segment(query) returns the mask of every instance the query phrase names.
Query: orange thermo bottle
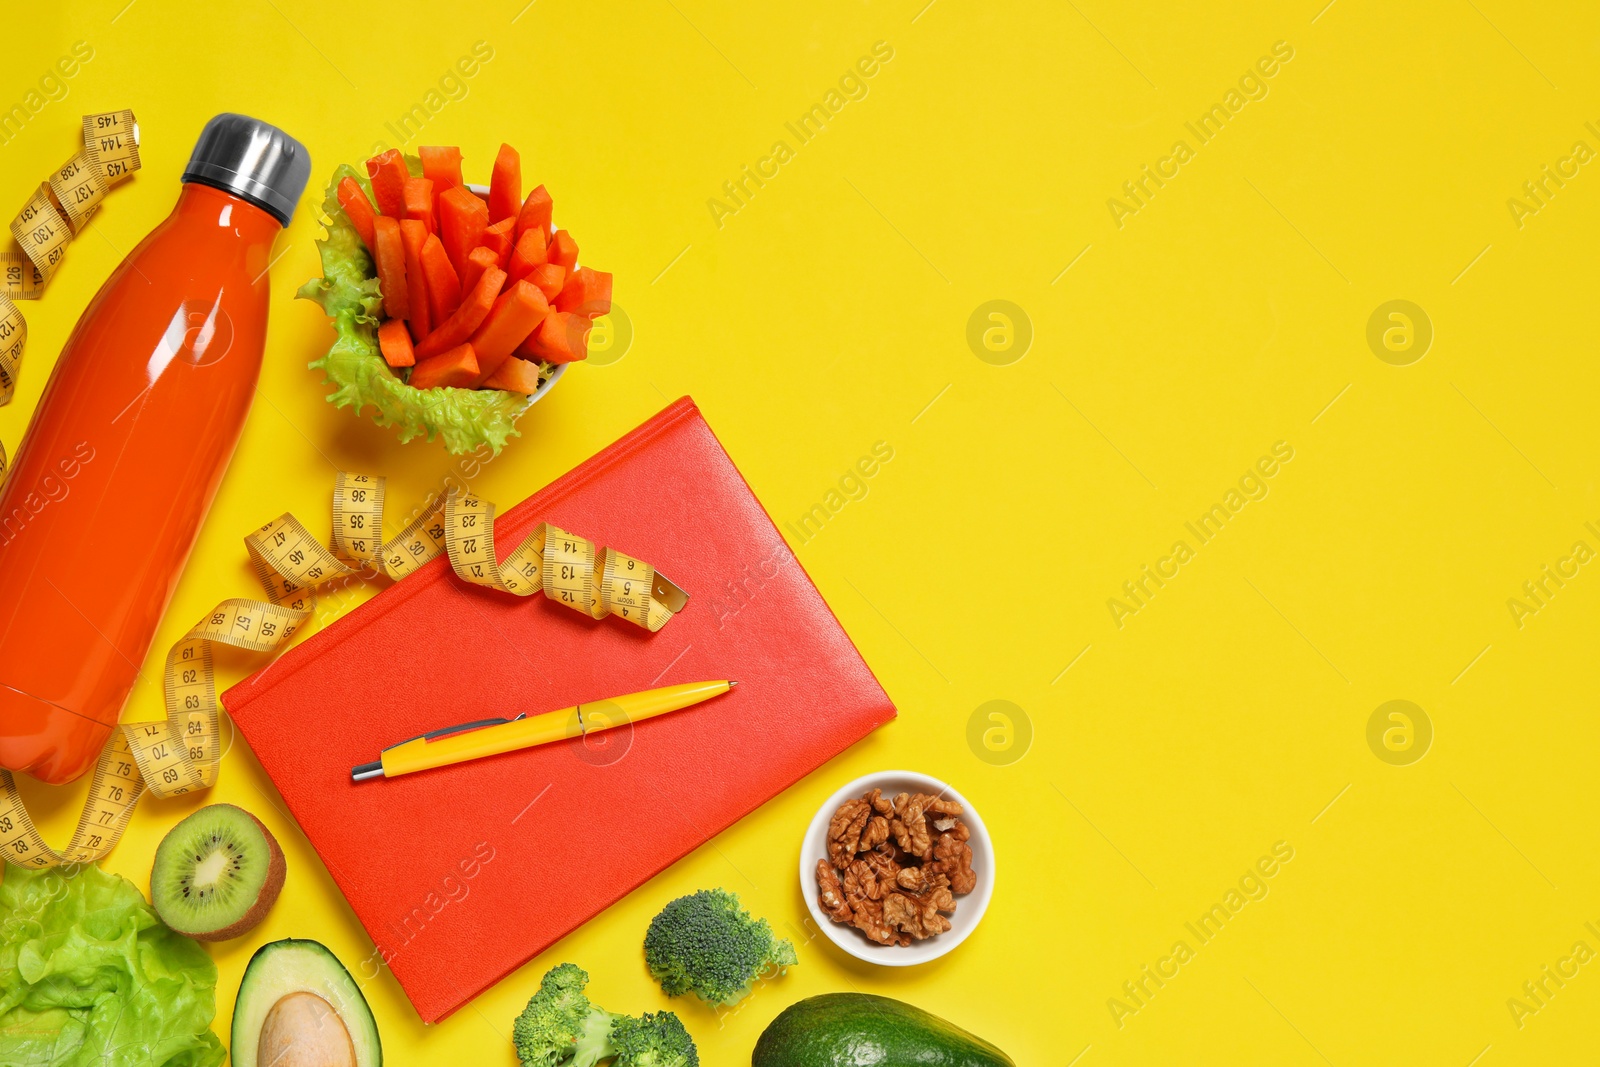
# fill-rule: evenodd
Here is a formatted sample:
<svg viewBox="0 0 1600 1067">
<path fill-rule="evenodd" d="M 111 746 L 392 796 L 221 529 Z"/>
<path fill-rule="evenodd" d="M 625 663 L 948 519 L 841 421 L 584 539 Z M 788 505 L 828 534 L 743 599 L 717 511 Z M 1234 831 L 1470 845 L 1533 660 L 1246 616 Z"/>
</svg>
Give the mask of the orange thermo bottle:
<svg viewBox="0 0 1600 1067">
<path fill-rule="evenodd" d="M 176 207 L 115 270 L 89 305 L 61 352 L 0 494 L 0 766 L 58 784 L 88 770 L 116 725 L 240 435 L 254 395 L 265 344 L 269 292 L 268 269 L 274 237 L 288 222 L 310 174 L 310 157 L 303 146 L 277 128 L 244 116 L 224 114 L 208 122 L 186 167 Z"/>
</svg>

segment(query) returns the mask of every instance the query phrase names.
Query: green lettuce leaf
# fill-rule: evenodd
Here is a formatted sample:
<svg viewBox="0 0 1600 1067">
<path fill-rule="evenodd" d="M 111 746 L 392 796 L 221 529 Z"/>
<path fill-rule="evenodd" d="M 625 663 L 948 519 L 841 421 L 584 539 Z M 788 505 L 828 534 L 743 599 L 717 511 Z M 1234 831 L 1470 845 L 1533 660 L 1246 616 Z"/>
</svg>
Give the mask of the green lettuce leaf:
<svg viewBox="0 0 1600 1067">
<path fill-rule="evenodd" d="M 325 383 L 335 388 L 326 398 L 337 407 L 352 407 L 358 415 L 371 406 L 376 425 L 397 428 L 402 444 L 424 434 L 430 442 L 439 437 L 452 454 L 470 453 L 487 444 L 497 455 L 511 436 L 519 436 L 513 424 L 529 405 L 524 395 L 502 391 L 441 388 L 418 390 L 403 382 L 383 360 L 376 339 L 382 301 L 374 263 L 337 200 L 336 189 L 343 177 L 352 177 L 371 195 L 368 180 L 347 164 L 336 168 L 322 204 L 328 236 L 317 241 L 324 275 L 306 282 L 296 296 L 317 302 L 331 318 L 337 337 L 327 354 L 308 365 L 325 373 Z M 417 173 L 421 164 L 407 156 L 408 166 Z"/>
<path fill-rule="evenodd" d="M 132 882 L 90 865 L 67 877 L 57 869 L 38 872 L 7 865 L 0 891 L 0 1063 L 46 1067 L 218 1067 L 227 1055 L 210 1027 L 215 1011 L 216 964 L 196 943 L 166 928 Z"/>
</svg>

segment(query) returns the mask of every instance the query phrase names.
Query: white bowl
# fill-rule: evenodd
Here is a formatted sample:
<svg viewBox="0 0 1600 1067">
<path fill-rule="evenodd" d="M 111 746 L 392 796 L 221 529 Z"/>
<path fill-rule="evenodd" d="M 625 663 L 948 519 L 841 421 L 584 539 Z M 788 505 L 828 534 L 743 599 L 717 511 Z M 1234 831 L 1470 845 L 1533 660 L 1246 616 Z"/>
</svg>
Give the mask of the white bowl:
<svg viewBox="0 0 1600 1067">
<path fill-rule="evenodd" d="M 992 894 L 995 878 L 995 862 L 992 842 L 981 817 L 970 802 L 947 784 L 930 776 L 911 771 L 889 770 L 863 776 L 842 787 L 824 803 L 811 821 L 800 847 L 799 870 L 801 890 L 815 923 L 835 945 L 856 958 L 879 965 L 902 967 L 925 963 L 945 955 L 966 939 L 981 921 Z M 889 798 L 902 791 L 928 793 L 960 803 L 965 813 L 960 817 L 969 829 L 973 867 L 979 883 L 970 894 L 957 896 L 950 930 L 908 946 L 882 945 L 869 940 L 857 928 L 835 922 L 821 909 L 816 872 L 818 862 L 827 858 L 828 827 L 836 810 L 848 799 L 859 797 L 877 787 Z"/>
<path fill-rule="evenodd" d="M 527 395 L 527 401 L 516 413 L 517 417 L 521 416 L 527 409 L 540 400 L 552 389 L 563 375 L 566 369 L 570 364 L 563 363 L 555 366 L 549 378 L 540 384 L 535 392 Z"/>
</svg>

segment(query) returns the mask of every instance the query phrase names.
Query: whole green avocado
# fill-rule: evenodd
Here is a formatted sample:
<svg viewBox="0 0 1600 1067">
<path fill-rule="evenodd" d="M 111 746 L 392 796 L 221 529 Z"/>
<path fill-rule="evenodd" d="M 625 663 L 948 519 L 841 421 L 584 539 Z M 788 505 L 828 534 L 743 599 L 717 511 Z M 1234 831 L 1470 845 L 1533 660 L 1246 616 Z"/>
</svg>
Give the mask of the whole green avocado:
<svg viewBox="0 0 1600 1067">
<path fill-rule="evenodd" d="M 937 1016 L 900 1001 L 870 994 L 836 993 L 816 996 L 798 1002 L 780 1013 L 761 1035 L 752 1054 L 752 1067 L 1016 1067 L 1012 1059 L 995 1046 Z"/>
</svg>

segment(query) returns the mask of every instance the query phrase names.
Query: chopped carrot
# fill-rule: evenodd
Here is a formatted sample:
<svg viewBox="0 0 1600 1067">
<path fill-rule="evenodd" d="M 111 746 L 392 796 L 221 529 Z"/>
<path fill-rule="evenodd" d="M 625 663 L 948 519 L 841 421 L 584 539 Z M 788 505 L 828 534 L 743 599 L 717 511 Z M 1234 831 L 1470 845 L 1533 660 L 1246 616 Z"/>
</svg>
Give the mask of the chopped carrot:
<svg viewBox="0 0 1600 1067">
<path fill-rule="evenodd" d="M 488 224 L 488 209 L 483 201 L 462 186 L 445 191 L 439 198 L 438 205 L 440 235 L 447 255 L 458 276 L 464 275 L 467 257 L 471 250 L 481 244 L 484 231 Z"/>
<path fill-rule="evenodd" d="M 588 337 L 593 322 L 586 317 L 571 313 L 553 312 L 544 317 L 530 339 L 531 350 L 540 359 L 553 363 L 566 363 L 586 358 Z"/>
<path fill-rule="evenodd" d="M 518 214 L 521 198 L 521 181 L 520 158 L 516 150 L 506 144 L 501 145 L 493 166 L 488 206 L 490 221 L 496 223 L 504 219 L 514 219 Z"/>
<path fill-rule="evenodd" d="M 490 313 L 469 339 L 479 361 L 480 374 L 476 384 L 480 384 L 501 365 L 534 330 L 550 310 L 545 297 L 536 287 L 524 280 L 513 285 L 499 297 Z"/>
<path fill-rule="evenodd" d="M 429 236 L 424 223 L 411 219 L 403 219 L 399 223 L 404 253 L 408 309 L 408 319 L 414 339 L 420 340 L 426 337 L 431 330 L 433 319 L 431 313 L 427 279 L 422 263 L 421 254 L 424 243 Z"/>
<path fill-rule="evenodd" d="M 378 211 L 382 214 L 397 219 L 405 216 L 404 182 L 410 176 L 399 150 L 391 149 L 368 160 L 366 165 Z"/>
<path fill-rule="evenodd" d="M 418 149 L 423 171 L 423 177 L 433 182 L 435 195 L 441 195 L 449 189 L 463 185 L 461 165 L 462 156 L 459 147 L 445 147 L 423 146 Z"/>
<path fill-rule="evenodd" d="M 571 271 L 576 265 L 579 251 L 576 243 L 567 230 L 558 230 L 552 239 L 549 251 L 549 261 L 560 265 Z"/>
<path fill-rule="evenodd" d="M 493 250 L 484 246 L 480 246 L 469 253 L 467 271 L 462 280 L 463 288 L 469 291 L 473 286 L 486 268 L 492 266 L 499 267 L 498 258 Z M 512 279 L 508 277 L 508 283 L 522 279 Z"/>
<path fill-rule="evenodd" d="M 407 330 L 405 321 L 400 319 L 388 319 L 379 327 L 378 338 L 381 352 L 388 366 L 395 368 L 409 367 L 415 365 L 415 358 L 412 340 Z"/>
<path fill-rule="evenodd" d="M 503 270 L 507 269 L 513 246 L 514 219 L 504 219 L 486 228 L 481 239 L 481 246 L 490 248 L 497 255 L 497 265 Z"/>
<path fill-rule="evenodd" d="M 419 390 L 439 387 L 468 387 L 478 376 L 478 364 L 471 344 L 462 344 L 449 349 L 438 355 L 418 361 L 411 373 L 410 384 Z"/>
<path fill-rule="evenodd" d="M 507 268 L 511 281 L 517 281 L 527 277 L 535 267 L 548 262 L 547 248 L 544 236 L 536 230 L 529 230 L 518 237 Z"/>
<path fill-rule="evenodd" d="M 356 180 L 346 176 L 339 184 L 337 190 L 337 197 L 342 209 L 370 253 L 375 247 L 375 232 L 373 222 L 376 214 L 371 202 Z"/>
<path fill-rule="evenodd" d="M 375 262 L 386 319 L 379 329 L 379 347 L 389 367 L 411 367 L 407 378 L 416 388 L 455 387 L 489 388 L 531 393 L 538 389 L 540 363 L 564 363 L 587 358 L 592 321 L 612 311 L 613 275 L 578 265 L 580 250 L 571 232 L 553 227 L 553 199 L 544 185 L 535 186 L 524 199 L 520 155 L 509 144 L 499 146 L 486 192 L 475 192 L 464 184 L 460 148 L 447 146 L 420 146 L 421 177 L 413 176 L 400 150 L 387 150 L 367 160 L 370 191 L 354 177 L 339 181 L 338 203 Z"/>
<path fill-rule="evenodd" d="M 460 304 L 463 287 L 449 261 L 439 237 L 435 234 L 429 234 L 421 248 L 421 267 L 426 279 L 431 322 L 439 324 L 448 318 Z"/>
<path fill-rule="evenodd" d="M 405 218 L 423 222 L 430 234 L 437 231 L 433 182 L 425 178 L 407 178 L 404 184 L 405 210 Z"/>
<path fill-rule="evenodd" d="M 375 256 L 378 276 L 386 313 L 389 318 L 407 318 L 409 309 L 404 249 L 399 220 L 386 214 L 375 218 Z"/>
<path fill-rule="evenodd" d="M 556 309 L 562 312 L 576 312 L 592 319 L 609 313 L 611 308 L 612 274 L 581 266 L 573 271 L 554 303 Z"/>
<path fill-rule="evenodd" d="M 416 346 L 416 354 L 419 361 L 427 359 L 465 342 L 489 314 L 506 278 L 506 274 L 493 266 L 485 271 L 454 313 L 442 323 L 422 342 Z"/>
<path fill-rule="evenodd" d="M 542 184 L 531 191 L 523 204 L 517 219 L 516 231 L 518 239 L 530 229 L 537 230 L 547 241 L 550 233 L 553 205 L 552 198 Z"/>
<path fill-rule="evenodd" d="M 539 367 L 537 363 L 518 358 L 508 358 L 483 384 L 483 388 L 498 389 L 532 395 L 539 387 Z"/>
<path fill-rule="evenodd" d="M 530 272 L 527 279 L 542 291 L 548 300 L 555 300 L 565 285 L 566 268 L 552 263 L 537 265 Z"/>
</svg>

